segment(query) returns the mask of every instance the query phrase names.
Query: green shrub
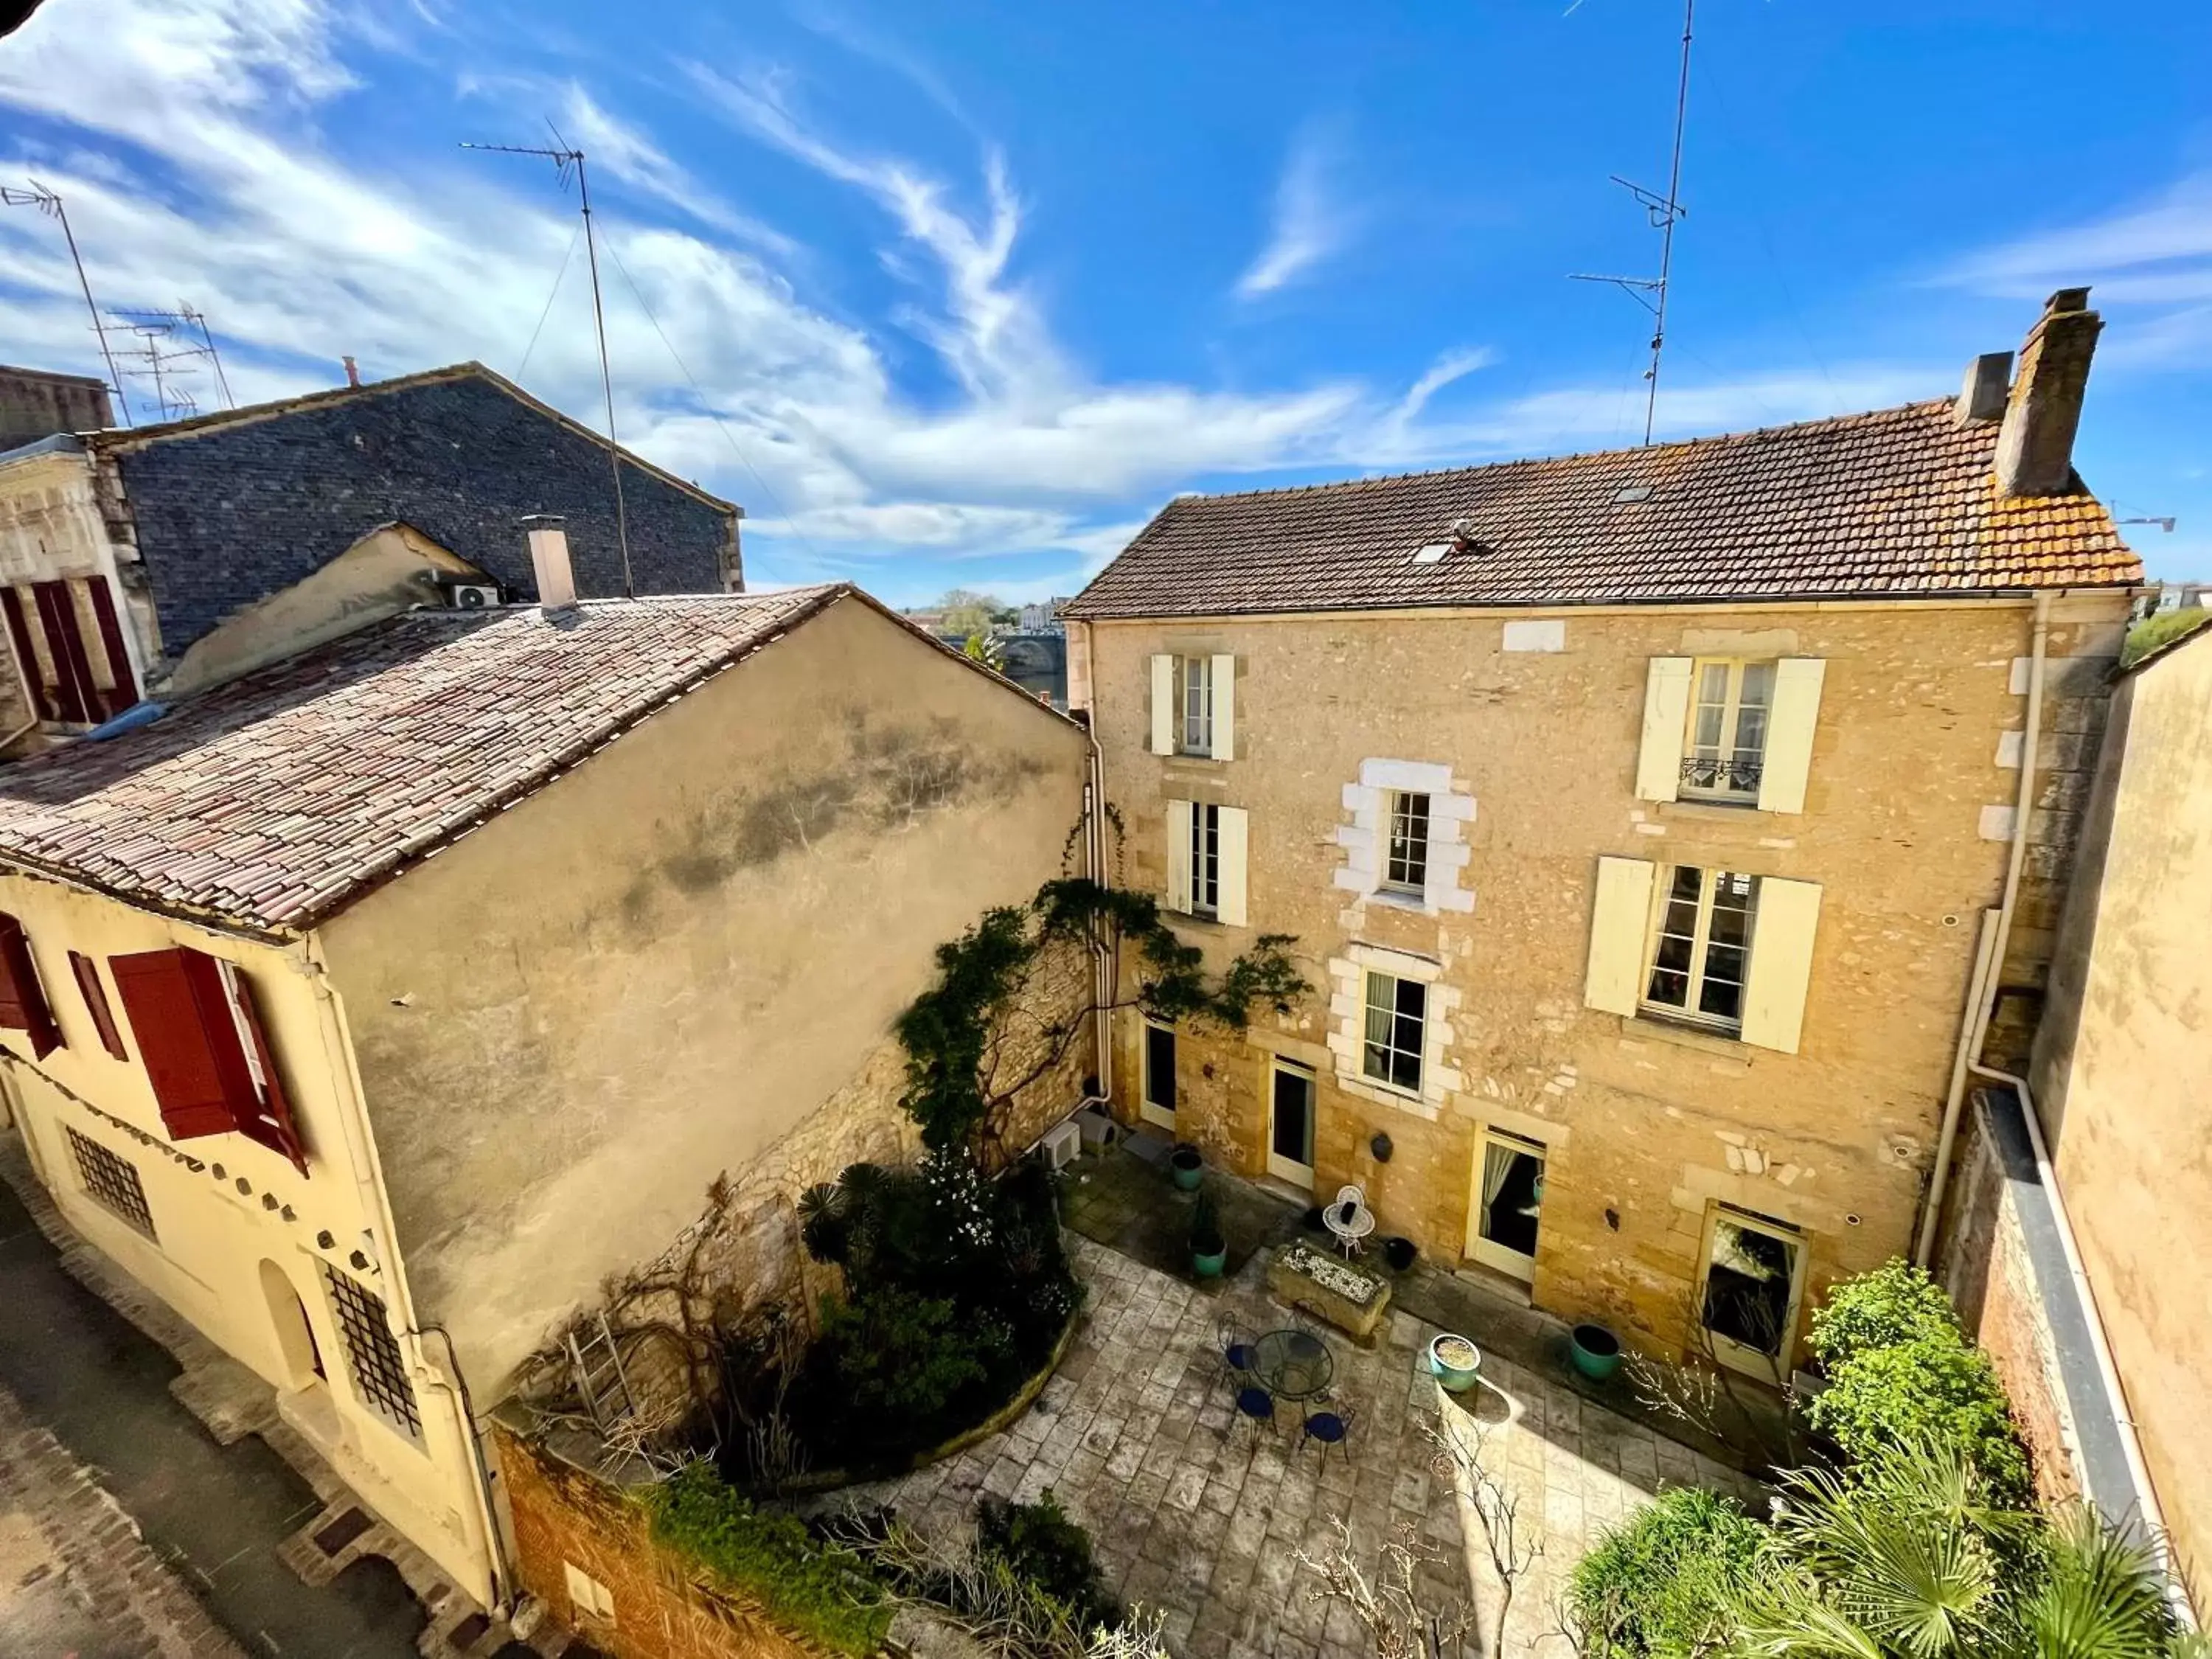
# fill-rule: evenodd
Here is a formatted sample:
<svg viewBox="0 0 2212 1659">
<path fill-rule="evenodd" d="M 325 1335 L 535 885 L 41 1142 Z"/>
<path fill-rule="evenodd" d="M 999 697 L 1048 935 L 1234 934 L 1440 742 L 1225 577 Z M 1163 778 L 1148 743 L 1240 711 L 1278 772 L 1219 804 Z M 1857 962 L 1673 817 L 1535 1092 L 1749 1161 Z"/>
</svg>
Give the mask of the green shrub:
<svg viewBox="0 0 2212 1659">
<path fill-rule="evenodd" d="M 2197 605 L 2154 615 L 2134 625 L 2124 636 L 2119 665 L 2128 667 L 2159 648 L 2189 635 L 2212 618 L 2212 611 Z"/>
<path fill-rule="evenodd" d="M 2015 1509 L 2032 1503 L 2033 1491 L 2027 1456 L 2009 1415 L 2008 1398 L 1987 1355 L 1967 1343 L 1954 1327 L 1948 1332 L 1926 1334 L 1892 1346 L 1863 1349 L 1829 1370 L 1830 1385 L 1807 1406 L 1808 1420 L 1854 1462 L 1868 1459 L 1885 1448 L 1932 1443 L 1956 1449 L 1981 1474 L 1991 1501 Z"/>
<path fill-rule="evenodd" d="M 1926 1271 L 1895 1257 L 1882 1267 L 1838 1283 L 1832 1289 L 1826 1304 L 1813 1315 L 1808 1344 L 1829 1370 L 1868 1350 L 1896 1346 L 1922 1337 L 1960 1337 L 1960 1326 L 1949 1297 Z"/>
<path fill-rule="evenodd" d="M 1574 1570 L 1568 1589 L 1569 1612 L 1585 1635 L 1584 1651 L 1589 1659 L 1656 1659 L 1705 1653 L 1730 1633 L 1727 1607 L 1752 1584 L 1768 1530 L 1732 1500 L 1692 1486 L 1672 1489 L 1608 1532 Z"/>
<path fill-rule="evenodd" d="M 725 1586 L 757 1599 L 775 1619 L 838 1653 L 865 1656 L 877 1653 L 889 1628 L 891 1609 L 881 1584 L 865 1560 L 851 1550 L 817 1540 L 793 1516 L 763 1514 L 725 1484 L 710 1464 L 696 1462 L 649 1492 L 644 1498 L 654 1539 L 672 1552 L 703 1567 Z"/>
<path fill-rule="evenodd" d="M 1019 1504 L 987 1495 L 978 1501 L 977 1551 L 981 1557 L 999 1559 L 1018 1576 L 1070 1608 L 1085 1626 L 1117 1624 L 1121 1609 L 1099 1580 L 1088 1532 L 1066 1515 L 1049 1487 L 1036 1504 Z"/>
</svg>

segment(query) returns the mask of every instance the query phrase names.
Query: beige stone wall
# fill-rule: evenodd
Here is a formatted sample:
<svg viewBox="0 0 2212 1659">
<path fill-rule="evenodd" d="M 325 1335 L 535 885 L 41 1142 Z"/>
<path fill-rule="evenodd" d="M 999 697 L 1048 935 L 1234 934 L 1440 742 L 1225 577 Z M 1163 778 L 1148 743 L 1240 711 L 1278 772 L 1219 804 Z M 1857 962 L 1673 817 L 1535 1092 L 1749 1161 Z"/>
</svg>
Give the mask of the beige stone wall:
<svg viewBox="0 0 2212 1659">
<path fill-rule="evenodd" d="M 1096 727 L 1106 749 L 1107 792 L 1127 821 L 1129 882 L 1164 890 L 1164 800 L 1211 800 L 1249 812 L 1249 929 L 1179 923 L 1218 966 L 1262 930 L 1288 933 L 1318 995 L 1288 1021 L 1263 1020 L 1245 1042 L 1186 1035 L 1179 1055 L 1187 1132 L 1209 1117 L 1226 1123 L 1246 1173 L 1263 1169 L 1269 1049 L 1318 1064 L 1317 1185 L 1365 1184 L 1386 1231 L 1405 1232 L 1446 1266 L 1462 1258 L 1483 1125 L 1545 1141 L 1550 1151 L 1534 1299 L 1562 1316 L 1601 1317 L 1641 1346 L 1668 1352 L 1683 1341 L 1711 1206 L 1725 1201 L 1794 1225 L 1807 1236 L 1808 1306 L 1828 1281 L 1909 1249 L 1961 1012 L 1978 912 L 1998 899 L 2016 771 L 2002 736 L 2021 727 L 2030 611 L 2026 602 L 1255 617 L 1187 623 L 1097 623 L 1088 629 Z M 1697 865 L 1820 884 L 1821 902 L 1799 1052 L 1784 1054 L 1583 1006 L 1596 861 L 1603 855 Z M 1634 787 L 1649 660 L 1656 655 L 1820 657 L 1826 674 L 1803 813 L 1638 799 Z M 1403 909 L 1334 888 L 1345 787 L 1377 757 L 1442 765 L 1475 800 L 1464 914 Z M 1437 963 L 1453 1085 L 1425 1115 L 1346 1087 L 1331 1073 L 1328 963 L 1358 944 L 1413 953 Z M 1148 753 L 1148 656 L 1159 653 L 1236 655 L 1236 757 L 1225 763 Z M 2126 599 L 2110 593 L 2059 602 L 2049 649 L 2063 665 L 2113 650 Z M 1139 1089 L 1139 1023 L 1124 1020 L 1115 1087 L 1127 1115 Z M 1394 1143 L 1387 1164 L 1369 1150 L 1377 1131 Z"/>
<path fill-rule="evenodd" d="M 2206 949 L 2212 890 L 2212 650 L 2200 636 L 2127 677 L 2116 696 L 2078 878 L 2065 918 L 2049 1010 L 2038 1036 L 2033 1075 L 2037 1108 L 2154 1486 L 2202 1607 L 2212 1584 L 2212 1413 L 2205 1410 L 2212 1340 L 2203 1318 L 2212 1268 L 2212 954 Z"/>
<path fill-rule="evenodd" d="M 423 1316 L 448 1323 L 478 1400 L 498 1399 L 523 1358 L 613 1275 L 657 1258 L 700 1212 L 702 1192 L 720 1171 L 744 1171 L 870 1068 L 872 1110 L 889 1121 L 896 1079 L 879 1059 L 894 1018 L 930 980 L 933 951 L 994 904 L 1024 902 L 1053 873 L 1080 811 L 1088 747 L 1073 726 L 854 599 L 841 603 L 633 730 L 562 779 L 349 910 L 324 930 Z M 850 1142 L 831 1133 L 818 1164 L 792 1173 L 813 1179 Z"/>
<path fill-rule="evenodd" d="M 271 1384 L 283 1413 L 377 1509 L 483 1600 L 489 1595 L 471 1463 L 457 1398 L 418 1337 L 400 1335 L 422 1425 L 420 1438 L 407 1437 L 362 1402 L 352 1386 L 324 1264 L 349 1273 L 397 1311 L 404 1301 L 371 1194 L 372 1164 L 347 1123 L 350 1082 L 337 1014 L 307 945 L 267 945 L 172 921 L 45 879 L 0 873 L 0 909 L 21 921 L 65 1045 L 36 1059 L 21 1033 L 5 1032 L 4 1079 L 34 1167 L 69 1223 L 222 1348 Z M 280 1154 L 236 1133 L 169 1139 L 106 959 L 181 945 L 235 963 L 248 981 L 307 1154 L 304 1175 Z M 73 1131 L 135 1170 L 152 1222 L 150 1237 L 94 1198 L 73 1152 Z M 95 959 L 127 1055 L 119 1060 L 106 1051 L 71 971 L 71 950 Z M 373 1266 L 359 1270 L 349 1259 L 364 1248 Z"/>
</svg>

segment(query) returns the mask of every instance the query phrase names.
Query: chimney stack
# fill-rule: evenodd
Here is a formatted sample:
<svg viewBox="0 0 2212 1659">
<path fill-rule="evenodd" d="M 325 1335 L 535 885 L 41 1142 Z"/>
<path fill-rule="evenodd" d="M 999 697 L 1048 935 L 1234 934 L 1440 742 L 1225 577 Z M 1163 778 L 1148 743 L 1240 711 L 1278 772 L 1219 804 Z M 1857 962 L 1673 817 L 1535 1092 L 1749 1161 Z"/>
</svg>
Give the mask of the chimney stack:
<svg viewBox="0 0 2212 1659">
<path fill-rule="evenodd" d="M 2000 495 L 2008 497 L 2053 495 L 2068 492 L 2073 482 L 2072 451 L 2101 318 L 2087 308 L 2087 287 L 2061 289 L 2052 295 L 2021 349 L 2019 373 L 2010 392 L 1996 446 L 1995 469 Z"/>
<path fill-rule="evenodd" d="M 1956 408 L 1956 420 L 1961 424 L 1991 422 L 2001 418 L 2006 410 L 2014 354 L 2008 350 L 1982 354 L 1970 362 Z"/>
<path fill-rule="evenodd" d="M 526 517 L 520 521 L 526 532 L 541 610 L 546 616 L 574 609 L 576 604 L 575 585 L 562 516 L 539 514 Z"/>
<path fill-rule="evenodd" d="M 342 358 L 349 387 L 358 388 L 362 383 L 355 358 L 349 354 Z"/>
</svg>

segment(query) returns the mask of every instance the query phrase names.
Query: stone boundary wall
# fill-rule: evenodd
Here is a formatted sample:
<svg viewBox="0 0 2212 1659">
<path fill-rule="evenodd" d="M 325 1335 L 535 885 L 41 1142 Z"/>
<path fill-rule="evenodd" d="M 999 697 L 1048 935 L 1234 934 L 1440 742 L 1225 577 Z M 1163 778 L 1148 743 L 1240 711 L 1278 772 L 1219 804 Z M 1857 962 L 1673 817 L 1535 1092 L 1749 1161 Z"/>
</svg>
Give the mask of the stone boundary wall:
<svg viewBox="0 0 2212 1659">
<path fill-rule="evenodd" d="M 776 1626 L 759 1604 L 714 1586 L 653 1542 L 645 1511 L 621 1487 L 570 1464 L 497 1422 L 491 1431 L 510 1516 L 512 1569 L 520 1588 L 540 1601 L 553 1618 L 613 1659 L 828 1659 L 824 1650 Z M 572 1566 L 608 1594 L 605 1610 L 579 1605 L 570 1588 Z"/>
</svg>

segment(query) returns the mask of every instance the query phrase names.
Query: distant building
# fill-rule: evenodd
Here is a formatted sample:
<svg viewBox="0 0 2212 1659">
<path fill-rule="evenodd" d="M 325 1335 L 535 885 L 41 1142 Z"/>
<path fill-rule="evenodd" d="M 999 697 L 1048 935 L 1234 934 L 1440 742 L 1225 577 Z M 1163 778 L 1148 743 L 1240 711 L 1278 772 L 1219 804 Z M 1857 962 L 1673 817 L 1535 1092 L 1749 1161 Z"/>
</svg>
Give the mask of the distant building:
<svg viewBox="0 0 2212 1659">
<path fill-rule="evenodd" d="M 1060 619 L 1062 610 L 1072 601 L 1066 597 L 1055 597 L 1040 604 L 1024 605 L 1019 610 L 1018 631 L 1027 634 L 1060 634 L 1065 632 Z"/>
<path fill-rule="evenodd" d="M 15 672 L 0 671 L 0 730 L 21 749 L 80 733 L 143 699 L 188 690 L 253 665 L 270 638 L 298 642 L 307 612 L 320 617 L 330 635 L 413 605 L 535 599 L 535 580 L 515 524 L 526 514 L 562 514 L 574 545 L 577 585 L 586 598 L 625 592 L 606 440 L 478 364 L 471 363 L 134 429 L 109 428 L 99 383 L 13 371 L 0 373 L 0 428 L 40 434 L 0 454 L 0 600 Z M 641 594 L 741 589 L 738 508 L 624 451 L 622 463 L 633 588 Z"/>
</svg>

